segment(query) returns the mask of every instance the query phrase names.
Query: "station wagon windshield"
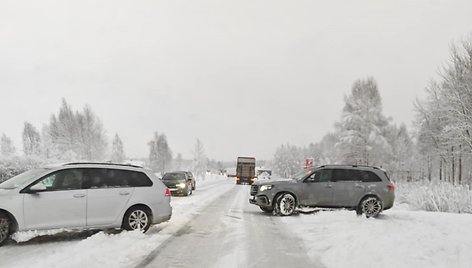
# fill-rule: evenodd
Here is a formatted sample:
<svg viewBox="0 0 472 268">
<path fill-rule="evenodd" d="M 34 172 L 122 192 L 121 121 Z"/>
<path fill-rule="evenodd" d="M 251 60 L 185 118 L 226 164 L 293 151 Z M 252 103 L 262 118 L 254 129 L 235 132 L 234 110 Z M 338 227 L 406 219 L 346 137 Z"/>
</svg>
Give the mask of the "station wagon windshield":
<svg viewBox="0 0 472 268">
<path fill-rule="evenodd" d="M 41 169 L 35 169 L 27 171 L 16 176 L 0 184 L 0 189 L 14 189 L 19 187 L 26 183 L 32 178 L 36 178 L 43 173 L 45 173 L 47 169 L 43 168 Z"/>
</svg>

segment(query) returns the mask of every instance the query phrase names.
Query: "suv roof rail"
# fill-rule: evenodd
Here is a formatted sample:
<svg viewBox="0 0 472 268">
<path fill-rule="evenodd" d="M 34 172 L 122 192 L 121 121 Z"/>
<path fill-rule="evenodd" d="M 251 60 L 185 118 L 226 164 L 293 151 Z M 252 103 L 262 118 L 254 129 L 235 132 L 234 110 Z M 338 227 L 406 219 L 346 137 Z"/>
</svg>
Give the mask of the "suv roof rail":
<svg viewBox="0 0 472 268">
<path fill-rule="evenodd" d="M 325 165 L 319 166 L 319 168 L 328 167 L 359 167 L 363 167 L 376 169 L 380 170 L 382 169 L 381 167 L 365 165 L 346 164 L 329 164 Z"/>
<path fill-rule="evenodd" d="M 138 165 L 128 164 L 124 164 L 108 162 L 71 162 L 69 163 L 63 164 L 63 166 L 84 165 L 90 164 L 103 165 L 120 166 L 128 167 L 141 168 L 145 168 L 143 167 Z"/>
</svg>

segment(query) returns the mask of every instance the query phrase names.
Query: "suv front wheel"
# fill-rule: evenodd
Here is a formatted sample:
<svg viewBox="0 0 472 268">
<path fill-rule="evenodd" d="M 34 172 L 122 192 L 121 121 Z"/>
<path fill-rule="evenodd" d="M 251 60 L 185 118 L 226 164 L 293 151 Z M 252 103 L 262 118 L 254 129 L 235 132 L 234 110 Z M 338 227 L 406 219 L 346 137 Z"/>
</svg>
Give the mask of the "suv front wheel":
<svg viewBox="0 0 472 268">
<path fill-rule="evenodd" d="M 289 193 L 285 193 L 280 195 L 279 196 L 276 200 L 276 213 L 282 216 L 289 216 L 293 214 L 296 208 L 296 200 L 294 196 Z"/>
<path fill-rule="evenodd" d="M 382 204 L 381 200 L 376 197 L 372 196 L 371 196 L 364 198 L 360 203 L 358 208 L 357 209 L 357 213 L 360 214 L 365 214 L 367 218 L 372 217 L 377 217 L 382 210 Z"/>
</svg>

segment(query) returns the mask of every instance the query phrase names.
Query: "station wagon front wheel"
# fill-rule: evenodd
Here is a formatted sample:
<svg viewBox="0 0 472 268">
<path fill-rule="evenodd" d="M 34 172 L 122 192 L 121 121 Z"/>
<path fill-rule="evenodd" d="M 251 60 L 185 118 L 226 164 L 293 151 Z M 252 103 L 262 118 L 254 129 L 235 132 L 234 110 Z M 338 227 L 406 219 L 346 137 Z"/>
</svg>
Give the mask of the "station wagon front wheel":
<svg viewBox="0 0 472 268">
<path fill-rule="evenodd" d="M 291 194 L 289 193 L 285 193 L 280 196 L 277 200 L 277 212 L 282 216 L 289 216 L 293 214 L 296 208 L 296 201 L 295 197 Z"/>
<path fill-rule="evenodd" d="M 148 230 L 151 225 L 152 221 L 152 216 L 150 212 L 146 209 L 142 207 L 136 207 L 127 211 L 124 218 L 123 225 L 123 229 L 130 231 L 136 230 L 140 230 L 144 232 Z"/>
<path fill-rule="evenodd" d="M 2 214 L 0 214 L 0 246 L 7 242 L 10 235 L 11 229 L 11 220 L 6 215 Z"/>
<path fill-rule="evenodd" d="M 371 196 L 366 198 L 361 201 L 359 210 L 369 218 L 370 217 L 377 217 L 380 213 L 382 210 L 382 204 L 381 200 L 376 197 Z"/>
</svg>

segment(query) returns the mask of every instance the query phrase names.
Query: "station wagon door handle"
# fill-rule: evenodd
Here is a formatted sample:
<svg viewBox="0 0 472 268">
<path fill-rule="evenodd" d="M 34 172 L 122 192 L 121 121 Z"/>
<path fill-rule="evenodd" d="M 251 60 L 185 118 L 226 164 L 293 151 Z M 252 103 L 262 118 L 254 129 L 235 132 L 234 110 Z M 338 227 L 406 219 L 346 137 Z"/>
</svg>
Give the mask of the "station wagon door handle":
<svg viewBox="0 0 472 268">
<path fill-rule="evenodd" d="M 129 192 L 123 191 L 118 193 L 121 195 L 128 195 L 131 193 Z"/>
<path fill-rule="evenodd" d="M 74 194 L 73 197 L 76 198 L 81 198 L 85 197 L 85 194 Z"/>
</svg>

